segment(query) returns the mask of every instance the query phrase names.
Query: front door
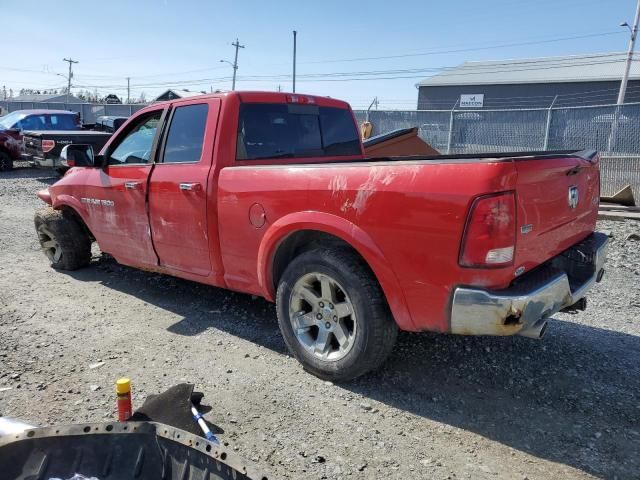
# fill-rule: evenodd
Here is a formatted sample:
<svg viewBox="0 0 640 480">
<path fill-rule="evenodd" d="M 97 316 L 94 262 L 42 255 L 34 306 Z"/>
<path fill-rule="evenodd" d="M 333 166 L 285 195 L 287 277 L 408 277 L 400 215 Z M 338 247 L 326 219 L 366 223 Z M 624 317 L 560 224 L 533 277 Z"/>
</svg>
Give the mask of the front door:
<svg viewBox="0 0 640 480">
<path fill-rule="evenodd" d="M 153 164 L 163 110 L 159 109 L 143 115 L 130 124 L 109 146 L 106 152 L 105 165 L 104 169 L 96 169 L 97 178 L 87 190 L 87 197 L 81 200 L 87 207 L 91 220 L 90 222 L 101 250 L 112 255 L 121 263 L 132 265 L 157 265 L 157 258 L 153 248 L 149 226 L 146 204 L 148 181 Z"/>
<path fill-rule="evenodd" d="M 213 148 L 220 103 L 220 99 L 194 100 L 188 103 L 180 102 L 170 110 L 168 125 L 158 156 L 158 160 L 151 175 L 149 195 L 149 217 L 154 246 L 159 258 L 160 265 L 182 271 L 204 276 L 212 272 L 207 215 L 207 201 L 208 195 L 215 199 L 215 185 L 208 186 L 209 172 L 212 166 Z"/>
</svg>

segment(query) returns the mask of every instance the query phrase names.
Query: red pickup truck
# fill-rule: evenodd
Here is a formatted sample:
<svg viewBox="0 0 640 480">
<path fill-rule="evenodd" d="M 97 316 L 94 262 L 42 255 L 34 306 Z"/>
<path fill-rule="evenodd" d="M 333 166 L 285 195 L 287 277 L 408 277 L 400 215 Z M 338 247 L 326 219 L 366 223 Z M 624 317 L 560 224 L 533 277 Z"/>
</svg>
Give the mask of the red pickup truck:
<svg viewBox="0 0 640 480">
<path fill-rule="evenodd" d="M 351 379 L 381 364 L 392 349 L 398 329 L 472 335 L 521 335 L 538 338 L 543 335 L 548 317 L 562 309 L 584 309 L 586 291 L 602 277 L 608 236 L 594 231 L 599 198 L 599 159 L 595 152 L 554 152 L 379 158 L 365 158 L 350 105 L 334 99 L 294 94 L 257 92 L 231 92 L 154 104 L 138 112 L 118 130 L 97 156 L 89 148 L 70 144 L 62 154 L 71 168 L 63 178 L 37 195 L 52 206 L 36 213 L 35 226 L 43 249 L 55 268 L 74 269 L 89 265 L 92 241 L 123 264 L 264 297 L 276 302 L 279 324 L 287 346 L 306 369 L 323 379 Z"/>
</svg>

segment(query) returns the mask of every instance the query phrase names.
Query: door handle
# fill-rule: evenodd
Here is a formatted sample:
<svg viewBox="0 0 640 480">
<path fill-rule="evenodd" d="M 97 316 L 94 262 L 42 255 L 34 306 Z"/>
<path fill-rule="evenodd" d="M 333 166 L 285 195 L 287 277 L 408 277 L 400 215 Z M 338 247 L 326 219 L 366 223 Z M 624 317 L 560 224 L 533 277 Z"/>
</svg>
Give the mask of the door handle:
<svg viewBox="0 0 640 480">
<path fill-rule="evenodd" d="M 180 183 L 178 188 L 182 191 L 200 191 L 201 187 L 202 186 L 198 183 Z"/>
<path fill-rule="evenodd" d="M 137 189 L 140 187 L 141 183 L 142 182 L 130 181 L 129 182 L 125 182 L 125 188 L 128 189 Z"/>
</svg>

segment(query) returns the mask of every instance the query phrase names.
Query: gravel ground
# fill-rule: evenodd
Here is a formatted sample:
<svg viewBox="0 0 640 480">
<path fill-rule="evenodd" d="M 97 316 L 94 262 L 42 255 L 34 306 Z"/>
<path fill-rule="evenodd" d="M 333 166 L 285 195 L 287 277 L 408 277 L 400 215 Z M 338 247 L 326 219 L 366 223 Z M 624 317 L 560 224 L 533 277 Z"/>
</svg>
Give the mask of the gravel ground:
<svg viewBox="0 0 640 480">
<path fill-rule="evenodd" d="M 332 384 L 308 375 L 286 351 L 278 330 L 274 307 L 261 299 L 123 267 L 96 251 L 90 268 L 68 273 L 53 271 L 39 248 L 32 224 L 33 210 L 42 205 L 33 193 L 56 180 L 46 172 L 22 167 L 0 175 L 0 413 L 41 425 L 114 419 L 113 381 L 122 375 L 133 378 L 134 403 L 139 406 L 147 395 L 184 381 L 194 382 L 214 409 L 206 417 L 225 432 L 220 435 L 241 456 L 254 461 L 279 478 L 342 478 L 529 479 L 640 478 L 640 274 L 640 241 L 626 238 L 640 231 L 640 222 L 602 222 L 598 228 L 613 232 L 607 275 L 590 297 L 587 311 L 575 315 L 557 314 L 543 342 L 522 338 L 473 338 L 425 334 L 401 334 L 392 356 L 381 370 L 350 383 Z"/>
</svg>

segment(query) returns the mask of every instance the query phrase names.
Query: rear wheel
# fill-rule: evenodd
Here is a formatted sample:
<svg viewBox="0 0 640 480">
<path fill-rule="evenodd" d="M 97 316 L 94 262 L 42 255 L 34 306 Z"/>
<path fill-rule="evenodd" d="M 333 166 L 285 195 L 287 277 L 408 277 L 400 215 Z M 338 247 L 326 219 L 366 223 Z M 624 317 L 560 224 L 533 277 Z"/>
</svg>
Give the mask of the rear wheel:
<svg viewBox="0 0 640 480">
<path fill-rule="evenodd" d="M 79 222 L 68 212 L 46 208 L 36 212 L 34 220 L 36 230 L 42 249 L 54 268 L 65 270 L 75 270 L 86 266 L 90 263 L 91 253 L 91 239 Z"/>
<path fill-rule="evenodd" d="M 12 169 L 13 167 L 13 161 L 11 157 L 5 152 L 0 151 L 0 171 L 8 171 Z"/>
<path fill-rule="evenodd" d="M 289 350 L 303 364 L 304 368 L 320 378 L 332 380 L 350 380 L 378 367 L 387 357 L 391 351 L 397 335 L 397 327 L 391 315 L 381 289 L 372 273 L 357 255 L 349 250 L 337 248 L 312 250 L 294 259 L 285 271 L 278 286 L 276 303 L 280 328 Z"/>
</svg>

